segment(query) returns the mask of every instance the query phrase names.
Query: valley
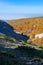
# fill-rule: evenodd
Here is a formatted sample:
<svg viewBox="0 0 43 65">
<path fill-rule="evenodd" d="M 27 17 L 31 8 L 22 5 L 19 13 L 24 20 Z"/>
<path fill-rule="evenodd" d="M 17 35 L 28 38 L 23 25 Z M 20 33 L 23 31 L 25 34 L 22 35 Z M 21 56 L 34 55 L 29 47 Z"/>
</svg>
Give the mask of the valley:
<svg viewBox="0 0 43 65">
<path fill-rule="evenodd" d="M 39 17 L 37 18 L 31 18 L 27 19 L 29 18 L 25 19 L 13 20 L 9 21 L 6 23 L 5 21 L 1 20 L 0 21 L 0 64 L 3 65 L 43 65 L 43 17 Z"/>
</svg>

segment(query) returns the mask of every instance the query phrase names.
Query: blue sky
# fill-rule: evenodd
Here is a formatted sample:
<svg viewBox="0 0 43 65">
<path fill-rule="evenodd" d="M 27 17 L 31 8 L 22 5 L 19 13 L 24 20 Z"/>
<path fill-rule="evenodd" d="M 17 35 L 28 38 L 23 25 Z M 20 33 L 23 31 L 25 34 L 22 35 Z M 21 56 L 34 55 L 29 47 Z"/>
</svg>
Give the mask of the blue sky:
<svg viewBox="0 0 43 65">
<path fill-rule="evenodd" d="M 26 18 L 30 17 L 34 17 L 43 16 L 43 0 L 0 0 L 0 19 L 6 20 L 13 19 Z"/>
</svg>

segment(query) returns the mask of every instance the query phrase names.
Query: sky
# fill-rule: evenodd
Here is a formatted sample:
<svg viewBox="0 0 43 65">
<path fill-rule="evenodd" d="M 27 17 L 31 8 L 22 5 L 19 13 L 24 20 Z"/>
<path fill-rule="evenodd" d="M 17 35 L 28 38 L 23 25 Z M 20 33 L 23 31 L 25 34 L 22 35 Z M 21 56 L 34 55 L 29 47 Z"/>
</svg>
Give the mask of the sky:
<svg viewBox="0 0 43 65">
<path fill-rule="evenodd" d="M 0 0 L 0 19 L 5 20 L 10 20 L 14 19 L 27 18 L 34 17 L 43 16 L 43 0 Z"/>
</svg>

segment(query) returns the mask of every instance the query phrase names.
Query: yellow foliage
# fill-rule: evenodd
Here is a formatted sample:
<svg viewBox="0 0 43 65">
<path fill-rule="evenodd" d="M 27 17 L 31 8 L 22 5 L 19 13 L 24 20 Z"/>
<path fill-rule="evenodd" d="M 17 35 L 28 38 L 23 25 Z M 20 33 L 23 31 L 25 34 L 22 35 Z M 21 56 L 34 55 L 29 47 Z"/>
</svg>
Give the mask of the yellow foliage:
<svg viewBox="0 0 43 65">
<path fill-rule="evenodd" d="M 33 35 L 41 33 L 43 33 L 43 17 L 38 17 L 34 18 L 29 18 L 25 19 L 27 18 L 23 19 L 13 20 L 11 20 L 7 23 L 9 24 L 13 27 L 15 32 L 18 32 L 26 34 L 28 37 L 30 34 L 30 37 Z M 35 39 L 34 44 L 39 45 L 43 44 L 43 42 L 40 40 L 36 40 Z M 30 42 L 30 41 L 29 40 L 29 42 Z"/>
<path fill-rule="evenodd" d="M 27 39 L 27 43 L 31 44 L 29 43 L 33 42 L 29 39 L 28 41 Z"/>
</svg>

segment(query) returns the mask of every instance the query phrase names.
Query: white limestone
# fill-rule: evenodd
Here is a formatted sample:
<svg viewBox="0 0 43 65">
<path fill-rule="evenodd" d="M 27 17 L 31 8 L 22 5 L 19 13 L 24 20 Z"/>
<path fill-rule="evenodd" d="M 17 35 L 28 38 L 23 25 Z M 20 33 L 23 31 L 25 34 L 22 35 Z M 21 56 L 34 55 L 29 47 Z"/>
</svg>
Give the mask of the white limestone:
<svg viewBox="0 0 43 65">
<path fill-rule="evenodd" d="M 39 34 L 37 34 L 36 33 L 35 38 L 42 38 L 43 37 L 43 33 Z"/>
</svg>

